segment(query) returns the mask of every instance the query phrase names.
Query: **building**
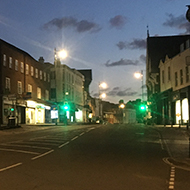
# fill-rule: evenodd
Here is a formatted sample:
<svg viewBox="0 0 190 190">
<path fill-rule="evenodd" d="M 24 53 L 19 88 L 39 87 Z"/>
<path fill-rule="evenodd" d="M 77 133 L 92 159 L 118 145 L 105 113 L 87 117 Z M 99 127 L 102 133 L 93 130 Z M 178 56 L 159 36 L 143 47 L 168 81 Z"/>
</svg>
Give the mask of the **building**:
<svg viewBox="0 0 190 190">
<path fill-rule="evenodd" d="M 150 109 L 152 117 L 157 124 L 161 124 L 164 122 L 162 116 L 162 103 L 161 105 L 162 100 L 160 94 L 160 72 L 159 68 L 160 60 L 164 61 L 167 55 L 170 59 L 171 58 L 180 53 L 180 45 L 186 41 L 190 38 L 190 35 L 169 36 L 158 36 L 150 37 L 148 33 L 147 40 L 147 50 L 146 71 L 146 77 L 147 95 L 147 99 L 149 107 L 149 111 Z M 166 98 L 165 101 L 167 101 Z"/>
<path fill-rule="evenodd" d="M 190 41 L 189 39 L 185 41 L 179 46 L 180 51 L 179 53 L 172 57 L 168 57 L 168 54 L 165 58 L 165 60 L 161 60 L 159 65 L 160 71 L 160 94 L 162 106 L 162 118 L 165 122 L 165 124 L 169 124 L 171 123 L 176 124 L 180 124 L 189 123 L 189 110 L 190 104 L 189 106 L 190 98 L 190 78 L 189 74 L 190 68 Z"/>
<path fill-rule="evenodd" d="M 50 73 L 46 67 L 42 58 L 38 61 L 24 51 L 0 39 L 0 124 L 7 124 L 9 120 L 7 119 L 11 116 L 14 117 L 17 123 L 29 123 L 27 124 L 44 123 L 50 120 L 50 105 L 49 101 L 50 83 Z"/>
<path fill-rule="evenodd" d="M 84 76 L 78 71 L 74 69 L 72 69 L 66 65 L 61 63 L 59 59 L 55 58 L 54 68 L 53 66 L 51 69 L 51 100 L 55 102 L 56 102 L 58 111 L 59 113 L 59 122 L 64 123 L 65 121 L 66 120 L 70 122 L 84 122 L 86 116 L 84 108 L 84 102 L 85 104 L 84 95 Z M 69 109 L 64 109 L 67 108 Z"/>
</svg>

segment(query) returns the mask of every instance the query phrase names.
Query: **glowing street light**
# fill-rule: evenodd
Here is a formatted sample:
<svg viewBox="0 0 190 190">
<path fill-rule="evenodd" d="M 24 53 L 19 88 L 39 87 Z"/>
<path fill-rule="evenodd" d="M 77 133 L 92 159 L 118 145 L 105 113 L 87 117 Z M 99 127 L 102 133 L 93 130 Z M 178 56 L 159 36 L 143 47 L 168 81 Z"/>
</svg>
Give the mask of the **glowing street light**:
<svg viewBox="0 0 190 190">
<path fill-rule="evenodd" d="M 105 94 L 107 93 L 102 93 L 101 95 L 100 93 L 100 98 L 105 99 L 107 95 Z"/>
<path fill-rule="evenodd" d="M 141 79 L 142 85 L 141 89 L 142 87 L 142 102 L 143 100 L 143 70 L 140 71 L 142 72 L 136 72 L 134 73 L 134 77 L 138 79 Z"/>
<path fill-rule="evenodd" d="M 107 83 L 103 82 L 99 84 L 99 88 L 100 87 L 104 89 L 108 88 L 107 87 Z"/>
<path fill-rule="evenodd" d="M 58 53 L 58 57 L 61 59 L 66 59 L 64 58 L 68 57 L 68 52 L 67 51 L 63 49 L 64 50 L 59 51 Z"/>
</svg>

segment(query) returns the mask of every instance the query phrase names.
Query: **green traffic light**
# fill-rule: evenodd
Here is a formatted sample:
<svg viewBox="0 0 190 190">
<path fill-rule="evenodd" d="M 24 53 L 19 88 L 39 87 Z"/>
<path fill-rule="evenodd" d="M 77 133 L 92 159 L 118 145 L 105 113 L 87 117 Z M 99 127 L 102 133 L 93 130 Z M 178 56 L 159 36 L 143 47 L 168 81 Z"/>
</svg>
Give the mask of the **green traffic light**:
<svg viewBox="0 0 190 190">
<path fill-rule="evenodd" d="M 12 111 L 14 111 L 14 108 L 9 109 Z"/>
<path fill-rule="evenodd" d="M 70 109 L 69 105 L 64 105 L 63 108 L 64 110 L 68 111 Z"/>
<path fill-rule="evenodd" d="M 146 106 L 145 105 L 141 105 L 140 108 L 140 110 L 145 111 L 146 110 Z"/>
</svg>

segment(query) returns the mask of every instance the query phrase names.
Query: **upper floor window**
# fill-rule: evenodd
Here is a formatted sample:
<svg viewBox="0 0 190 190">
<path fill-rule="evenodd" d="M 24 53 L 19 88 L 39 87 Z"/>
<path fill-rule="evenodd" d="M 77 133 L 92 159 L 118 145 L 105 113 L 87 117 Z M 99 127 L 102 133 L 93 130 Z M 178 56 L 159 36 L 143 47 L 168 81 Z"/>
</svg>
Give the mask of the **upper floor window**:
<svg viewBox="0 0 190 190">
<path fill-rule="evenodd" d="M 183 82 L 183 70 L 181 68 L 180 73 L 180 83 L 182 86 Z"/>
<path fill-rule="evenodd" d="M 9 57 L 9 68 L 12 68 L 12 57 Z"/>
<path fill-rule="evenodd" d="M 164 70 L 162 70 L 162 83 L 164 83 Z"/>
<path fill-rule="evenodd" d="M 32 92 L 32 85 L 30 84 L 28 84 L 28 92 Z"/>
<path fill-rule="evenodd" d="M 44 72 L 44 81 L 46 81 L 46 72 Z"/>
<path fill-rule="evenodd" d="M 31 68 L 31 76 L 34 76 L 34 69 L 32 65 Z"/>
<path fill-rule="evenodd" d="M 6 56 L 7 55 L 3 54 L 3 65 L 6 66 Z"/>
<path fill-rule="evenodd" d="M 47 90 L 45 90 L 45 99 L 48 100 L 49 100 L 49 91 Z"/>
<path fill-rule="evenodd" d="M 40 99 L 41 99 L 41 88 L 37 87 L 37 98 Z"/>
<path fill-rule="evenodd" d="M 40 78 L 42 81 L 42 71 L 40 69 Z"/>
<path fill-rule="evenodd" d="M 24 64 L 25 63 L 21 62 L 21 73 L 24 73 Z"/>
<path fill-rule="evenodd" d="M 18 94 L 22 94 L 22 83 L 23 82 L 19 81 L 17 83 L 17 90 Z"/>
<path fill-rule="evenodd" d="M 29 66 L 30 65 L 26 64 L 26 75 L 30 74 L 29 73 Z"/>
<path fill-rule="evenodd" d="M 178 75 L 176 71 L 175 74 L 175 86 L 178 86 Z"/>
<path fill-rule="evenodd" d="M 35 72 L 35 77 L 38 78 L 38 69 L 36 67 Z"/>
<path fill-rule="evenodd" d="M 168 81 L 172 80 L 171 79 L 171 70 L 169 65 L 168 70 Z"/>
<path fill-rule="evenodd" d="M 189 82 L 189 67 L 187 65 L 185 69 L 186 71 L 186 82 Z"/>
<path fill-rule="evenodd" d="M 9 90 L 10 92 L 10 78 L 6 77 L 5 86 L 5 88 Z"/>
<path fill-rule="evenodd" d="M 18 71 L 18 60 L 15 60 L 15 70 Z"/>
</svg>

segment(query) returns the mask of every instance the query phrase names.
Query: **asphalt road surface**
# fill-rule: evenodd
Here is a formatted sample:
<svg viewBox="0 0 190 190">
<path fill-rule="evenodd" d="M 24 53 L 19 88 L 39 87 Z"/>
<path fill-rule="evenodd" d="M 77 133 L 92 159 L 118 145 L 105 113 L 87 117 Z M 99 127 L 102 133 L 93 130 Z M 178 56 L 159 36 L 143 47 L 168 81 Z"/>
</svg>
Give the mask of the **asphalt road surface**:
<svg viewBox="0 0 190 190">
<path fill-rule="evenodd" d="M 166 144 L 167 140 L 162 138 L 161 131 L 148 126 L 138 125 L 118 125 L 100 125 L 62 126 L 35 127 L 33 128 L 8 130 L 0 132 L 0 190 L 153 190 L 164 190 L 169 189 L 182 190 L 186 190 L 190 187 L 189 178 L 189 171 L 179 169 L 162 161 L 169 156 L 168 151 L 170 151 Z"/>
</svg>

